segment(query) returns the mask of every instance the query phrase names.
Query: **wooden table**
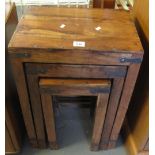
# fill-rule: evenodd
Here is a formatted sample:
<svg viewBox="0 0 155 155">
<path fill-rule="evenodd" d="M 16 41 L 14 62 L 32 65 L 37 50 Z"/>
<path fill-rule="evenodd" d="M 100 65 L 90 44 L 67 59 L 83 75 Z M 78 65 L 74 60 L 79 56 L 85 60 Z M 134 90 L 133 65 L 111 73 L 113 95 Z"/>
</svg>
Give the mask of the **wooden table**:
<svg viewBox="0 0 155 155">
<path fill-rule="evenodd" d="M 77 79 L 47 79 L 42 78 L 44 79 L 40 79 L 39 83 L 40 91 L 42 102 L 43 112 L 45 120 L 46 128 L 49 144 L 49 146 L 53 149 L 57 149 L 59 145 L 58 144 L 56 136 L 55 125 L 54 115 L 53 108 L 54 100 L 53 102 L 53 97 L 57 95 L 60 96 L 68 96 L 66 95 L 73 96 L 95 96 L 97 97 L 96 102 L 94 120 L 92 134 L 91 142 L 91 146 L 90 147 L 92 151 L 96 151 L 99 149 L 100 143 L 103 127 L 104 125 L 108 102 L 110 91 L 111 84 L 110 80 L 97 80 L 83 79 L 85 80 Z"/>
<path fill-rule="evenodd" d="M 77 78 L 108 79 L 112 80 L 112 87 L 104 125 L 102 133 L 102 139 L 100 143 L 100 147 L 105 149 L 114 147 L 116 143 L 130 100 L 139 71 L 143 56 L 143 50 L 138 36 L 135 27 L 130 18 L 130 14 L 124 11 L 93 9 L 61 8 L 39 7 L 30 7 L 20 21 L 16 31 L 11 40 L 9 46 L 9 52 L 15 79 L 25 120 L 25 123 L 30 141 L 34 146 L 45 147 L 46 145 L 44 126 L 41 103 L 38 85 L 40 77 L 71 78 Z"/>
<path fill-rule="evenodd" d="M 10 64 L 8 56 L 8 49 L 7 47 L 12 35 L 14 32 L 18 23 L 18 21 L 15 3 L 5 3 L 5 46 L 6 44 L 5 53 L 5 98 L 5 154 L 12 154 L 19 153 L 21 149 L 22 145 L 22 141 L 24 133 L 23 127 L 23 123 L 21 117 L 20 109 L 19 104 L 17 92 L 15 84 L 11 70 Z"/>
</svg>

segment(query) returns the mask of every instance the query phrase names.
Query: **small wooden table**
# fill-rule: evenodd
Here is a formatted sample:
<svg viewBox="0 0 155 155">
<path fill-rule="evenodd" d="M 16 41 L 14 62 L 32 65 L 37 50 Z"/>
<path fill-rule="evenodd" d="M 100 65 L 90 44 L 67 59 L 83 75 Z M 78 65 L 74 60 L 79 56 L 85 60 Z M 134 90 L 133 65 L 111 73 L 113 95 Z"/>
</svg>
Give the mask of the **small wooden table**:
<svg viewBox="0 0 155 155">
<path fill-rule="evenodd" d="M 111 82 L 107 80 L 103 80 L 73 79 L 41 79 L 39 82 L 40 91 L 41 95 L 43 111 L 48 139 L 50 146 L 53 150 L 58 148 L 58 143 L 56 138 L 55 123 L 53 109 L 52 97 L 56 96 L 54 95 L 64 96 L 68 95 L 69 96 L 97 96 L 97 100 L 96 104 L 94 120 L 92 136 L 91 145 L 91 149 L 92 151 L 96 151 L 99 149 L 100 141 L 102 133 L 104 123 L 106 114 L 109 96 L 110 92 Z"/>
<path fill-rule="evenodd" d="M 105 149 L 114 147 L 116 143 L 132 94 L 142 60 L 143 56 L 143 49 L 134 25 L 130 18 L 129 12 L 114 10 L 89 9 L 65 8 L 35 7 L 30 7 L 20 21 L 15 33 L 12 38 L 9 45 L 9 52 L 15 79 L 20 99 L 21 107 L 23 110 L 23 115 L 25 119 L 25 123 L 30 140 L 33 145 L 38 145 L 38 147 L 46 147 L 44 126 L 39 87 L 39 77 L 60 78 L 75 78 L 98 79 L 108 79 L 112 80 L 112 86 L 104 125 L 102 133 L 102 138 L 100 144 L 100 148 Z M 32 106 L 32 112 L 30 115 L 31 108 Z"/>
</svg>

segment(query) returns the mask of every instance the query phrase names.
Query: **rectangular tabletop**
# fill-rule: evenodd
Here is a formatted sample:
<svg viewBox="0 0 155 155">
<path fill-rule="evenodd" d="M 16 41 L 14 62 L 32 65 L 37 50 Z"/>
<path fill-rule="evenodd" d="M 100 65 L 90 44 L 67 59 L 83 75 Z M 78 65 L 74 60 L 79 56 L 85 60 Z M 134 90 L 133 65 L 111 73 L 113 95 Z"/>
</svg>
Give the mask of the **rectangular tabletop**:
<svg viewBox="0 0 155 155">
<path fill-rule="evenodd" d="M 31 49 L 75 49 L 95 51 L 103 51 L 118 52 L 127 53 L 125 52 L 133 53 L 142 52 L 143 50 L 133 22 L 130 17 L 130 13 L 125 11 L 115 10 L 90 9 L 78 8 L 64 8 L 42 7 L 29 7 L 26 12 L 21 19 L 15 32 L 10 42 L 9 47 L 11 51 L 18 49 L 24 49 L 22 48 Z"/>
</svg>

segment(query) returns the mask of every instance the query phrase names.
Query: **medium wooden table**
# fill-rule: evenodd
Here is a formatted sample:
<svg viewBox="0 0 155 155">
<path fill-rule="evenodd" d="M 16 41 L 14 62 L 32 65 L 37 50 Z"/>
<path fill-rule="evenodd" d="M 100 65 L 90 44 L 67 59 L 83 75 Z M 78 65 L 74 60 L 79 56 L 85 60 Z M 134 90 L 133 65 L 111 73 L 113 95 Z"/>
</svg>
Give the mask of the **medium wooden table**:
<svg viewBox="0 0 155 155">
<path fill-rule="evenodd" d="M 26 12 L 19 23 L 15 33 L 12 38 L 9 45 L 9 52 L 15 79 L 20 99 L 21 107 L 23 110 L 23 115 L 25 119 L 25 123 L 30 141 L 34 146 L 45 147 L 46 145 L 44 126 L 42 110 L 39 89 L 39 77 L 66 78 L 108 79 L 112 80 L 112 87 L 104 125 L 102 133 L 102 139 L 100 143 L 100 148 L 105 149 L 114 147 L 116 143 L 132 94 L 142 60 L 143 56 L 143 49 L 134 25 L 130 18 L 130 14 L 126 11 L 93 9 L 61 8 L 39 7 L 31 7 Z"/>
</svg>

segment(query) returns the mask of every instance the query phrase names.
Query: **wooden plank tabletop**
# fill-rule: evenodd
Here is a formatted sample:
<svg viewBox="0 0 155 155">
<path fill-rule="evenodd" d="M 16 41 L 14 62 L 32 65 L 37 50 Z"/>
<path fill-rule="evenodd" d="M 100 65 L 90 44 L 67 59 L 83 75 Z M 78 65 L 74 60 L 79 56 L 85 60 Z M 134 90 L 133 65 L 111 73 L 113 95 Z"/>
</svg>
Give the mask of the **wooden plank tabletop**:
<svg viewBox="0 0 155 155">
<path fill-rule="evenodd" d="M 31 49 L 75 49 L 97 51 L 127 52 L 131 52 L 135 53 L 144 51 L 143 50 L 133 22 L 130 17 L 130 13 L 125 11 L 105 9 L 106 10 L 98 9 L 70 8 L 64 8 L 42 7 L 33 7 L 28 8 L 26 12 L 20 21 L 16 30 L 11 40 L 8 48 L 12 51 L 15 49 L 24 49 L 22 48 Z"/>
</svg>

